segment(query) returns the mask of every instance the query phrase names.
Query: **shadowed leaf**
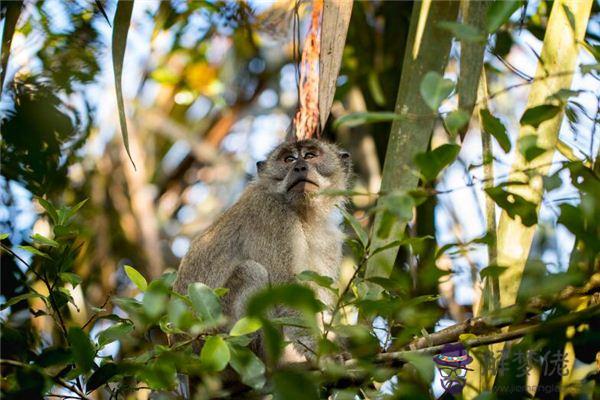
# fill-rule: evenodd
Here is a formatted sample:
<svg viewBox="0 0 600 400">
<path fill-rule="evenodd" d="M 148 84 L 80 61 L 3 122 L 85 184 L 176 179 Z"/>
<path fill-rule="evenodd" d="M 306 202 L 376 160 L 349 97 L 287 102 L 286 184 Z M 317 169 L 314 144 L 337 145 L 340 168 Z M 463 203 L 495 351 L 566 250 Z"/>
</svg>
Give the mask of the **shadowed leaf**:
<svg viewBox="0 0 600 400">
<path fill-rule="evenodd" d="M 492 115 L 488 109 L 480 109 L 480 115 L 483 126 L 482 127 L 483 131 L 493 136 L 506 154 L 511 150 L 511 144 L 510 139 L 508 136 L 506 128 L 499 118 Z"/>
</svg>

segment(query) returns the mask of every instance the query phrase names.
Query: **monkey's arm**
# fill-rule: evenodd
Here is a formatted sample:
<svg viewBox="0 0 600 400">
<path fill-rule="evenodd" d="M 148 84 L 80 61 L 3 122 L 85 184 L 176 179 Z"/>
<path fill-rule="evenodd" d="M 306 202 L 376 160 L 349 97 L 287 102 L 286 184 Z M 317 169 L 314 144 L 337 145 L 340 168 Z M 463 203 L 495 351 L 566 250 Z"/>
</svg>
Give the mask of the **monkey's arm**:
<svg viewBox="0 0 600 400">
<path fill-rule="evenodd" d="M 210 229 L 202 235 L 194 239 L 191 244 L 188 252 L 182 260 L 174 284 L 174 290 L 180 293 L 186 293 L 189 283 L 201 282 L 212 288 L 223 287 L 232 274 L 235 268 L 240 263 L 236 246 L 236 238 L 226 232 L 216 232 L 215 229 Z"/>
</svg>

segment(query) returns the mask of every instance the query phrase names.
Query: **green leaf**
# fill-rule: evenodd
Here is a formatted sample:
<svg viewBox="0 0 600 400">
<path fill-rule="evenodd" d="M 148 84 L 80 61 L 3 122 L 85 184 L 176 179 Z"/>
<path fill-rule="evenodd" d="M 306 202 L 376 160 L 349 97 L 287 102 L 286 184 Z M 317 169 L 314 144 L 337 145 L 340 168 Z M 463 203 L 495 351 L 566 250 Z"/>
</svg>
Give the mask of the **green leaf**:
<svg viewBox="0 0 600 400">
<path fill-rule="evenodd" d="M 455 160 L 460 151 L 460 146 L 453 144 L 445 144 L 435 149 L 434 150 L 422 153 L 418 153 L 415 157 L 415 164 L 420 170 L 426 181 L 433 181 L 443 169 Z"/>
<path fill-rule="evenodd" d="M 112 27 L 110 21 L 102 4 L 100 0 L 95 0 L 95 3 L 98 8 L 104 17 L 110 27 Z"/>
<path fill-rule="evenodd" d="M 23 6 L 23 2 L 11 2 L 4 2 L 5 8 L 4 23 L 2 39 L 0 62 L 0 94 L 1 94 L 6 74 L 12 41 L 16 26 Z"/>
<path fill-rule="evenodd" d="M 87 334 L 82 329 L 75 327 L 71 327 L 68 331 L 68 337 L 74 359 L 77 366 L 82 372 L 86 372 L 93 368 L 94 364 L 94 359 L 96 352 L 94 347 Z"/>
<path fill-rule="evenodd" d="M 545 153 L 545 149 L 541 148 L 542 147 L 537 146 L 537 135 L 525 135 L 519 139 L 518 144 L 520 153 L 522 154 L 525 159 L 529 162 L 541 155 Z"/>
<path fill-rule="evenodd" d="M 59 272 L 59 276 L 63 282 L 70 283 L 73 287 L 74 288 L 82 282 L 82 278 L 78 275 L 74 273 L 64 272 L 60 273 Z"/>
<path fill-rule="evenodd" d="M 301 281 L 310 281 L 315 283 L 320 286 L 325 288 L 330 289 L 334 281 L 331 277 L 319 274 L 314 271 L 306 270 L 301 272 L 301 273 L 297 275 L 297 279 Z"/>
<path fill-rule="evenodd" d="M 413 197 L 404 193 L 396 193 L 398 192 L 385 195 L 380 199 L 381 207 L 386 211 L 392 214 L 401 222 L 407 222 L 413 219 L 413 209 L 415 206 L 415 202 Z"/>
<path fill-rule="evenodd" d="M 32 292 L 27 292 L 27 293 L 16 296 L 11 298 L 5 303 L 0 306 L 0 310 L 3 310 L 24 300 L 26 300 L 32 298 L 41 298 L 45 297 L 38 293 Z"/>
<path fill-rule="evenodd" d="M 561 88 L 563 89 L 560 89 L 556 92 L 548 96 L 546 100 L 552 100 L 554 99 L 564 103 L 568 101 L 571 97 L 576 97 L 585 92 L 584 90 L 576 90 Z"/>
<path fill-rule="evenodd" d="M 51 347 L 43 350 L 41 354 L 36 357 L 34 361 L 35 365 L 43 368 L 58 365 L 65 365 L 73 362 L 73 358 L 71 353 L 69 350 L 62 347 Z"/>
<path fill-rule="evenodd" d="M 238 336 L 247 335 L 252 333 L 260 329 L 262 325 L 261 321 L 259 319 L 251 317 L 243 317 L 235 323 L 229 334 L 231 336 Z"/>
<path fill-rule="evenodd" d="M 583 75 L 588 74 L 594 72 L 599 72 L 600 70 L 600 63 L 593 63 L 589 64 L 582 64 L 580 67 L 581 72 Z"/>
<path fill-rule="evenodd" d="M 9 237 L 10 234 L 8 233 L 3 233 L 1 234 L 0 235 L 0 241 L 5 239 Z"/>
<path fill-rule="evenodd" d="M 345 210 L 340 207 L 339 208 L 343 215 L 345 220 L 347 221 L 352 228 L 356 234 L 361 244 L 366 248 L 369 242 L 369 238 L 368 234 L 361 225 L 359 221 L 353 215 L 349 213 Z"/>
<path fill-rule="evenodd" d="M 378 75 L 373 69 L 368 75 L 367 84 L 373 99 L 377 105 L 381 106 L 385 106 L 385 96 L 383 91 L 379 80 Z"/>
<path fill-rule="evenodd" d="M 169 302 L 168 309 L 168 319 L 177 329 L 186 330 L 196 321 L 187 304 L 187 303 L 180 299 L 175 297 L 172 297 Z"/>
<path fill-rule="evenodd" d="M 105 384 L 113 377 L 121 372 L 119 366 L 114 363 L 110 362 L 103 365 L 99 368 L 91 375 L 86 384 L 86 393 L 88 394 L 99 388 L 101 386 Z"/>
<path fill-rule="evenodd" d="M 265 289 L 254 295 L 250 300 L 247 308 L 249 316 L 258 317 L 262 315 L 270 308 L 276 305 L 285 305 L 298 310 L 304 311 L 311 314 L 321 311 L 323 304 L 316 299 L 313 291 L 304 285 L 294 284 L 284 284 Z"/>
<path fill-rule="evenodd" d="M 54 223 L 57 224 L 59 223 L 59 218 L 55 207 L 50 203 L 46 200 L 40 197 L 36 197 L 36 198 L 39 203 L 46 211 Z"/>
<path fill-rule="evenodd" d="M 523 1 L 517 0 L 497 0 L 492 3 L 488 10 L 486 17 L 486 28 L 489 33 L 493 33 L 497 31 L 505 22 L 507 22 L 512 14 L 521 7 Z"/>
<path fill-rule="evenodd" d="M 134 283 L 139 290 L 143 292 L 146 290 L 148 285 L 146 280 L 137 270 L 132 267 L 128 265 L 125 265 L 124 268 L 125 271 L 130 280 Z"/>
<path fill-rule="evenodd" d="M 30 237 L 36 242 L 40 243 L 40 244 L 49 246 L 54 247 L 58 247 L 59 243 L 54 240 L 45 237 L 41 235 L 36 233 Z"/>
<path fill-rule="evenodd" d="M 400 246 L 401 242 L 401 241 L 396 240 L 386 244 L 387 245 L 382 246 L 377 248 L 372 251 L 371 256 L 372 256 L 378 253 L 386 250 L 392 248 Z"/>
<path fill-rule="evenodd" d="M 511 193 L 502 189 L 502 187 L 493 187 L 491 188 L 486 188 L 485 191 L 502 209 L 506 210 L 507 214 L 513 219 L 517 216 L 521 217 L 521 222 L 526 226 L 534 226 L 537 222 L 537 205 L 514 193 Z"/>
<path fill-rule="evenodd" d="M 163 313 L 166 308 L 168 301 L 167 288 L 159 281 L 153 281 L 148 287 L 144 294 L 142 303 L 144 312 L 149 318 L 154 319 L 159 317 Z"/>
<path fill-rule="evenodd" d="M 549 192 L 550 191 L 554 190 L 562 186 L 563 183 L 561 178 L 558 172 L 554 174 L 549 176 L 544 176 L 543 179 L 543 184 L 544 190 Z"/>
<path fill-rule="evenodd" d="M 227 365 L 231 357 L 231 353 L 227 344 L 220 336 L 209 336 L 206 340 L 200 354 L 200 360 L 204 367 L 205 367 L 210 371 L 216 371 L 214 372 L 222 371 Z"/>
<path fill-rule="evenodd" d="M 40 256 L 47 259 L 52 260 L 52 258 L 47 254 L 31 246 L 26 245 L 24 246 L 19 246 L 17 247 L 28 252 L 32 254 Z"/>
<path fill-rule="evenodd" d="M 114 76 L 118 110 L 120 123 L 124 145 L 127 153 L 135 169 L 135 165 L 131 155 L 129 146 L 127 124 L 125 111 L 122 90 L 122 80 L 123 63 L 126 47 L 128 33 L 134 4 L 134 0 L 119 0 L 113 21 L 112 44 L 112 52 Z"/>
<path fill-rule="evenodd" d="M 192 302 L 193 309 L 202 320 L 207 323 L 216 323 L 222 314 L 221 306 L 218 298 L 208 286 L 199 282 L 188 285 L 188 294 Z"/>
<path fill-rule="evenodd" d="M 246 348 L 234 345 L 229 346 L 231 355 L 230 364 L 233 369 L 240 375 L 242 383 L 256 389 L 260 389 L 264 386 L 266 381 L 265 376 L 265 365 L 253 352 Z"/>
<path fill-rule="evenodd" d="M 229 293 L 230 289 L 228 288 L 222 287 L 218 287 L 220 288 L 214 288 L 213 291 L 217 297 L 222 298 L 228 293 Z"/>
<path fill-rule="evenodd" d="M 86 204 L 87 200 L 88 199 L 85 199 L 73 206 L 74 207 L 69 208 L 65 214 L 63 223 L 67 222 L 80 210 L 82 206 Z"/>
<path fill-rule="evenodd" d="M 462 128 L 468 124 L 470 117 L 466 111 L 460 110 L 455 110 L 448 114 L 444 121 L 447 128 L 451 135 L 455 137 Z"/>
<path fill-rule="evenodd" d="M 333 125 L 333 129 L 337 129 L 341 126 L 353 127 L 368 124 L 386 122 L 390 122 L 395 120 L 399 120 L 403 118 L 401 115 L 393 112 L 354 112 L 342 116 L 335 121 Z"/>
<path fill-rule="evenodd" d="M 544 104 L 538 106 L 527 109 L 524 113 L 520 120 L 520 125 L 528 125 L 532 126 L 537 129 L 541 123 L 552 118 L 557 115 L 561 111 L 561 107 L 554 105 L 548 104 Z"/>
<path fill-rule="evenodd" d="M 570 9 L 566 4 L 562 4 L 563 11 L 564 11 L 566 15 L 570 26 L 573 32 L 576 32 L 576 24 L 575 17 L 571 10 Z"/>
<path fill-rule="evenodd" d="M 318 400 L 319 398 L 317 387 L 313 379 L 305 372 L 289 369 L 291 370 L 282 370 L 275 372 L 273 377 L 274 385 L 274 400 Z"/>
<path fill-rule="evenodd" d="M 480 109 L 480 116 L 482 124 L 482 129 L 487 133 L 493 136 L 506 154 L 511 150 L 511 144 L 510 139 L 508 136 L 506 128 L 502 122 L 496 117 L 492 115 L 488 109 Z"/>
<path fill-rule="evenodd" d="M 443 100 L 447 98 L 453 91 L 455 85 L 453 81 L 448 79 L 444 79 L 439 73 L 430 70 L 424 77 L 420 86 L 420 93 L 427 105 L 436 113 Z"/>
<path fill-rule="evenodd" d="M 134 328 L 133 324 L 128 322 L 119 322 L 100 332 L 97 338 L 99 347 L 103 347 L 108 344 L 118 340 L 132 332 Z"/>
<path fill-rule="evenodd" d="M 435 371 L 435 365 L 433 360 L 431 356 L 427 355 L 415 354 L 408 353 L 405 357 L 409 364 L 415 368 L 425 383 L 430 383 L 433 379 Z"/>
<path fill-rule="evenodd" d="M 441 28 L 450 31 L 453 35 L 453 36 L 462 41 L 467 42 L 482 42 L 486 40 L 486 36 L 478 29 L 472 25 L 456 22 L 444 21 L 437 24 Z"/>
<path fill-rule="evenodd" d="M 483 268 L 479 273 L 481 278 L 483 279 L 487 277 L 498 277 L 509 268 L 505 267 L 496 265 L 490 265 L 490 266 Z"/>
</svg>

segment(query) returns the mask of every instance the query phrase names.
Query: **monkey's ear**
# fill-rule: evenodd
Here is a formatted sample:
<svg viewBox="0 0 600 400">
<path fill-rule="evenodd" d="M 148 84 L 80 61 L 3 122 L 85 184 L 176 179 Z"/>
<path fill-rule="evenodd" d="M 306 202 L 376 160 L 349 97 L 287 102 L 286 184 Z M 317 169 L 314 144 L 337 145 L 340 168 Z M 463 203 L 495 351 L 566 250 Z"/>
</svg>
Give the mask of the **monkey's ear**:
<svg viewBox="0 0 600 400">
<path fill-rule="evenodd" d="M 338 152 L 338 155 L 347 174 L 350 171 L 351 167 L 351 158 L 349 153 L 345 151 L 342 150 Z"/>
<path fill-rule="evenodd" d="M 259 161 L 256 163 L 257 171 L 260 174 L 264 169 L 266 165 L 266 161 Z"/>
</svg>

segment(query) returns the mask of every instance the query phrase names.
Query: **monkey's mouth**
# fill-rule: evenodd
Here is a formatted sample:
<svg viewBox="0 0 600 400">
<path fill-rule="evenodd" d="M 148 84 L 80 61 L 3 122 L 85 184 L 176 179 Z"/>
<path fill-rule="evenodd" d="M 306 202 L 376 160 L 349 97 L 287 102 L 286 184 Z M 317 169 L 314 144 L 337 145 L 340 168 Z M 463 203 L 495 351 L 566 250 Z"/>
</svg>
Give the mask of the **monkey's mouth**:
<svg viewBox="0 0 600 400">
<path fill-rule="evenodd" d="M 289 191 L 302 192 L 310 192 L 318 190 L 319 186 L 317 183 L 311 180 L 305 178 L 301 178 L 294 181 L 287 189 L 289 193 Z"/>
</svg>

